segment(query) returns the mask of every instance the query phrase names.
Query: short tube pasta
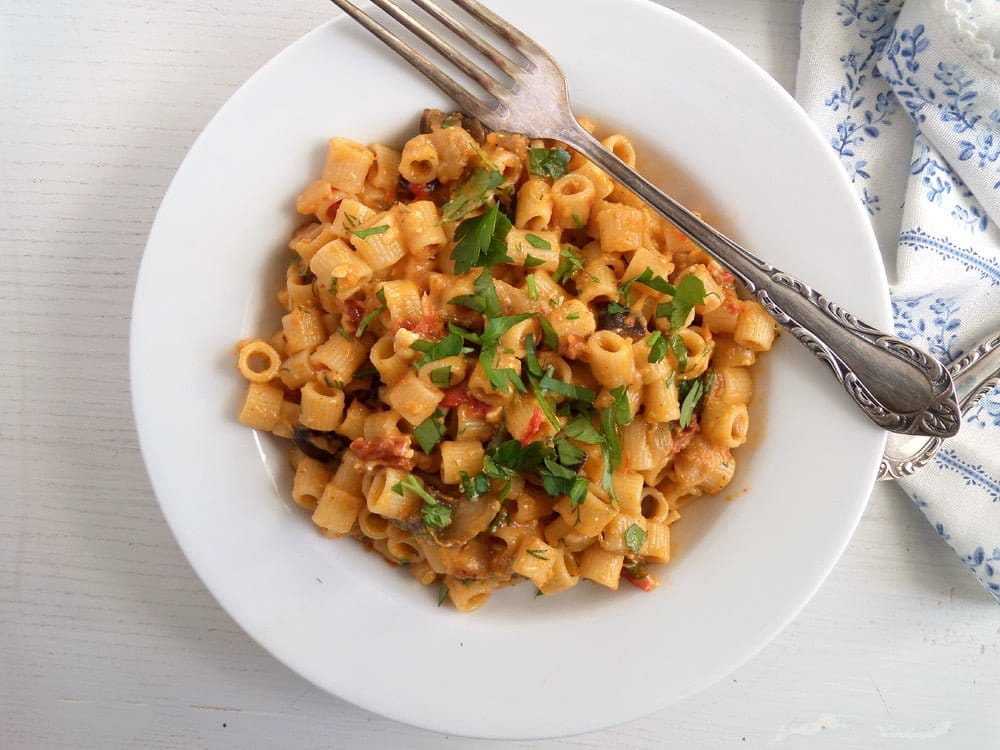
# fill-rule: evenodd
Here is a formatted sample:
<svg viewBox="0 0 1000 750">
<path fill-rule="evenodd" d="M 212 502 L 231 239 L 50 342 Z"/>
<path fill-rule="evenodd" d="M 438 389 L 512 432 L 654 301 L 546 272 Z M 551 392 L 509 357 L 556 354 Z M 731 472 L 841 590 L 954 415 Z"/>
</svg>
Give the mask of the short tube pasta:
<svg viewBox="0 0 1000 750">
<path fill-rule="evenodd" d="M 657 582 L 643 567 L 670 562 L 672 529 L 686 505 L 702 495 L 718 494 L 734 480 L 737 454 L 750 435 L 755 363 L 774 343 L 775 325 L 758 302 L 740 299 L 731 274 L 585 157 L 556 141 L 485 130 L 463 115 L 429 111 L 421 119 L 421 132 L 400 143 L 365 145 L 346 138 L 330 138 L 326 157 L 295 198 L 295 211 L 306 220 L 288 240 L 289 258 L 275 285 L 281 324 L 262 335 L 243 338 L 233 350 L 244 393 L 236 417 L 242 424 L 290 442 L 291 496 L 323 538 L 353 538 L 391 563 L 393 571 L 438 588 L 438 599 L 465 613 L 477 610 L 499 588 L 526 580 L 547 597 L 581 585 L 617 590 L 623 577 L 650 590 Z M 635 145 L 618 132 L 601 142 L 629 165 L 637 162 Z"/>
</svg>

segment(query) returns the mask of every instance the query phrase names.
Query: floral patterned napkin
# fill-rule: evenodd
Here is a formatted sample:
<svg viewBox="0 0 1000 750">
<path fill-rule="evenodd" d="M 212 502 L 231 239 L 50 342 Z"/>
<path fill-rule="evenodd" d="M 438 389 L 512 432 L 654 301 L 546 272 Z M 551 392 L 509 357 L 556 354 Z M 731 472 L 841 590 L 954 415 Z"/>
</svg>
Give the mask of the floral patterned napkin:
<svg viewBox="0 0 1000 750">
<path fill-rule="evenodd" d="M 949 363 L 985 337 L 1000 330 L 1000 55 L 1000 0 L 804 0 L 796 96 L 837 153 L 871 219 L 890 274 L 896 334 Z M 959 437 L 948 440 L 933 462 L 900 485 L 1000 604 L 1000 389 L 993 390 L 965 419 Z"/>
</svg>

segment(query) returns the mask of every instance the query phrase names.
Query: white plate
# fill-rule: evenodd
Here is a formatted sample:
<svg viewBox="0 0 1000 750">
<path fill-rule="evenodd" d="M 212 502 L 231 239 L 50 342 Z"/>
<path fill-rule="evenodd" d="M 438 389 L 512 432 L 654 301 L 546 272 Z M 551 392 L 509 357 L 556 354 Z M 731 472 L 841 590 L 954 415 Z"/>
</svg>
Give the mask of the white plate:
<svg viewBox="0 0 1000 750">
<path fill-rule="evenodd" d="M 345 19 L 316 29 L 268 63 L 226 103 L 193 146 L 163 201 L 143 259 L 133 311 L 131 365 L 134 410 L 146 464 L 164 514 L 192 565 L 221 604 L 250 635 L 301 675 L 346 700 L 395 719 L 446 733 L 511 738 L 550 736 L 588 731 L 636 718 L 703 688 L 730 672 L 774 637 L 804 605 L 837 560 L 857 523 L 873 482 L 884 436 L 860 415 L 821 365 L 787 335 L 767 360 L 753 412 L 754 445 L 740 450 L 731 501 L 703 499 L 676 528 L 676 560 L 659 571 L 664 585 L 649 595 L 627 586 L 616 594 L 587 584 L 553 598 L 537 598 L 528 584 L 504 590 L 473 616 L 436 606 L 436 588 L 423 587 L 349 540 L 329 541 L 315 532 L 307 516 L 291 503 L 283 449 L 238 425 L 234 417 L 243 387 L 233 366 L 233 342 L 276 325 L 279 313 L 273 296 L 286 261 L 284 243 L 294 225 L 293 196 L 320 171 L 327 137 L 341 134 L 364 142 L 395 141 L 414 131 L 421 107 L 448 105 L 441 95 Z M 633 135 L 654 171 L 683 173 L 674 191 L 722 220 L 734 236 L 784 269 L 803 277 L 875 324 L 890 324 L 886 282 L 866 218 L 831 151 L 787 94 L 744 56 L 701 27 L 661 7 L 638 0 L 492 0 L 490 4 L 550 49 L 566 69 L 576 111 Z"/>
</svg>

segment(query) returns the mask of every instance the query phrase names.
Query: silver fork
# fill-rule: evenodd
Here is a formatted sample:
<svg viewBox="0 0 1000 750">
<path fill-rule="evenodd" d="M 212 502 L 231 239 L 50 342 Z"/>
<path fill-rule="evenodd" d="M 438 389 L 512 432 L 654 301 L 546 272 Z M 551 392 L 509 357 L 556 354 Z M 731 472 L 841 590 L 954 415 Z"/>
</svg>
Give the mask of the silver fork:
<svg viewBox="0 0 1000 750">
<path fill-rule="evenodd" d="M 376 5 L 482 87 L 488 97 L 478 97 L 392 31 L 347 0 L 331 0 L 453 99 L 466 114 L 478 119 L 489 129 L 521 133 L 532 138 L 554 138 L 571 146 L 649 204 L 732 272 L 775 320 L 827 364 L 855 402 L 877 425 L 892 432 L 940 438 L 956 435 L 961 423 L 960 408 L 950 373 L 938 360 L 856 318 L 814 289 L 761 260 L 705 222 L 622 162 L 579 125 L 571 110 L 566 80 L 558 64 L 545 49 L 476 0 L 449 0 L 488 31 L 507 41 L 524 59 L 524 63 L 514 61 L 440 5 L 428 0 L 410 0 L 438 23 L 474 49 L 514 82 L 512 86 L 474 61 L 422 21 L 390 0 L 372 0 Z"/>
</svg>

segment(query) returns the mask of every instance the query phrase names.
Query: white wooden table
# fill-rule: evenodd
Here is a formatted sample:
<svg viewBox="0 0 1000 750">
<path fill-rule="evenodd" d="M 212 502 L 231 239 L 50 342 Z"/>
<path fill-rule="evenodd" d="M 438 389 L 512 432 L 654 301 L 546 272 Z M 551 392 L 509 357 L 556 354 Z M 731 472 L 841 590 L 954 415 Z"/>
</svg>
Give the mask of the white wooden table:
<svg viewBox="0 0 1000 750">
<path fill-rule="evenodd" d="M 283 667 L 240 631 L 203 588 L 176 546 L 154 501 L 138 452 L 128 398 L 127 330 L 134 281 L 148 228 L 166 185 L 193 139 L 215 110 L 261 63 L 333 12 L 321 0 L 4 0 L 0 5 L 0 494 L 0 748 L 71 748 L 369 748 L 481 747 L 489 743 L 437 736 L 380 718 L 324 694 Z M 821 748 L 1000 747 L 1000 612 L 900 491 L 879 486 L 845 556 L 802 615 L 770 646 L 720 685 L 653 716 L 605 732 L 523 747 L 661 748 L 796 747 Z M 798 42 L 799 0 L 667 0 L 667 4 L 731 39 L 787 87 L 793 84 Z"/>
</svg>

